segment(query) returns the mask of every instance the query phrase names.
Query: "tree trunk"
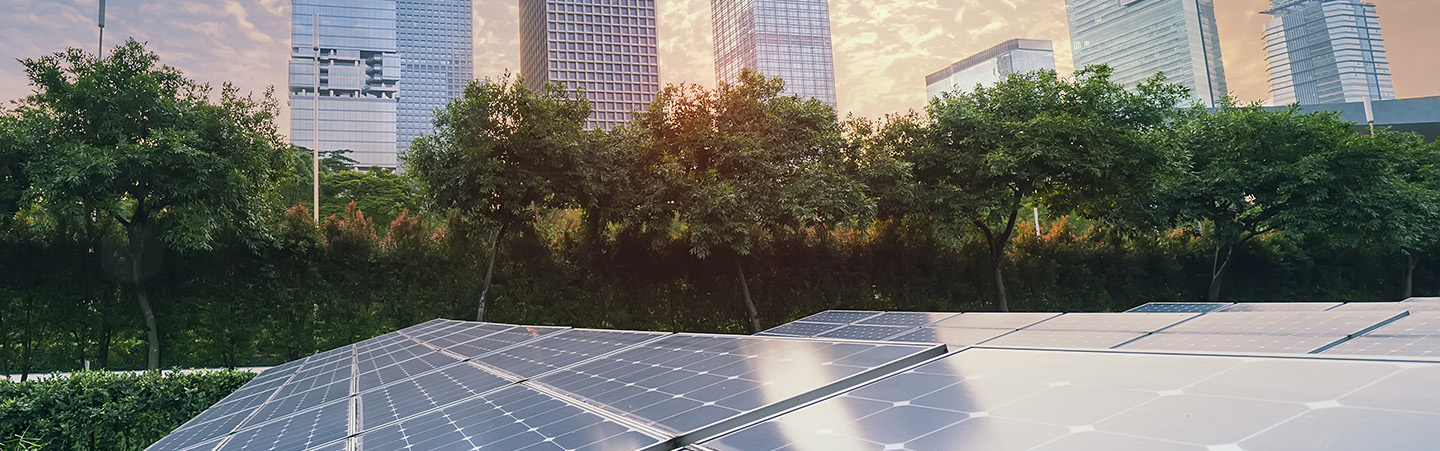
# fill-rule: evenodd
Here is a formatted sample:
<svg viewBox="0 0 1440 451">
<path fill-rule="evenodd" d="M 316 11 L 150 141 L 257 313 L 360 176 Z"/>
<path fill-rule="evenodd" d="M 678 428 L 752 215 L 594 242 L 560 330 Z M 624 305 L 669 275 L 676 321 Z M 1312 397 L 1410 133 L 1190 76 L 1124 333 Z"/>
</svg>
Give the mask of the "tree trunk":
<svg viewBox="0 0 1440 451">
<path fill-rule="evenodd" d="M 746 308 L 747 322 L 747 326 L 751 334 L 757 333 L 763 330 L 758 315 L 758 311 L 753 302 L 746 277 L 742 267 L 739 254 L 736 254 L 733 259 L 742 293 L 744 304 Z"/>
<path fill-rule="evenodd" d="M 1208 302 L 1219 302 L 1220 296 L 1220 291 L 1223 274 L 1233 253 L 1233 247 L 1217 246 L 1213 255 L 1212 262 L 1212 274 L 1207 297 Z M 1225 255 L 1223 261 L 1221 260 L 1220 253 L 1222 249 L 1226 249 Z"/>
<path fill-rule="evenodd" d="M 146 291 L 143 280 L 143 258 L 147 243 L 145 224 L 145 216 L 137 213 L 126 226 L 129 242 L 132 272 L 132 282 L 137 301 L 141 309 L 145 322 L 148 346 L 147 361 L 147 370 L 159 370 L 160 346 L 155 316 Z M 137 212 L 142 211 L 137 207 Z"/>
<path fill-rule="evenodd" d="M 508 227 L 508 222 L 502 222 L 500 227 L 496 232 L 492 240 L 485 278 L 483 283 L 482 292 L 478 304 L 476 321 L 484 321 L 487 298 L 493 276 L 493 272 L 499 251 L 499 246 L 502 238 Z"/>
<path fill-rule="evenodd" d="M 1413 276 L 1416 265 L 1416 260 L 1413 253 L 1406 253 L 1407 261 L 1407 267 L 1404 280 L 1403 289 L 1403 294 L 1402 299 L 1407 299 L 1413 296 Z"/>
<path fill-rule="evenodd" d="M 1002 245 L 997 255 L 994 244 L 991 248 L 990 262 L 992 267 L 992 271 L 996 292 L 996 311 L 1001 312 L 1008 312 L 1008 301 L 1002 273 L 1003 259 L 1004 253 Z"/>
</svg>

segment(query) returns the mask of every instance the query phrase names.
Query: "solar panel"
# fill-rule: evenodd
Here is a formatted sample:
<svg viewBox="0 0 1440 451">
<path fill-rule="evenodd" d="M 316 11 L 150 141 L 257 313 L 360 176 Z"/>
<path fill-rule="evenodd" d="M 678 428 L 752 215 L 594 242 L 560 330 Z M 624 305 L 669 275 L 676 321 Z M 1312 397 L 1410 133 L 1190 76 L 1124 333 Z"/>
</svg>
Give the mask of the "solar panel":
<svg viewBox="0 0 1440 451">
<path fill-rule="evenodd" d="M 1396 312 L 1409 311 L 1413 312 L 1422 311 L 1440 311 L 1440 303 L 1424 302 L 1350 302 L 1334 307 L 1328 311 L 1334 312 L 1361 311 Z"/>
<path fill-rule="evenodd" d="M 334 402 L 315 409 L 310 409 L 294 415 L 239 430 L 217 450 L 301 450 L 345 437 L 347 432 L 349 404 L 345 402 Z"/>
<path fill-rule="evenodd" d="M 931 327 L 923 327 L 890 339 L 887 341 L 906 342 L 918 342 L 943 343 L 949 346 L 958 348 L 977 344 L 1011 332 L 1005 329 L 978 329 Z"/>
<path fill-rule="evenodd" d="M 1357 312 L 1337 313 L 1333 312 L 1271 312 L 1231 313 L 1219 312 L 1204 315 L 1166 329 L 1164 333 L 1251 334 L 1268 334 L 1355 335 L 1393 320 L 1403 315 L 1389 312 Z"/>
<path fill-rule="evenodd" d="M 489 449 L 506 450 L 533 449 L 650 449 L 662 443 L 662 438 L 644 433 L 527 387 L 512 386 L 495 392 L 480 396 L 365 433 L 359 437 L 359 450 L 440 449 Z"/>
<path fill-rule="evenodd" d="M 843 326 L 842 324 L 809 322 L 801 320 L 788 323 L 769 329 L 756 335 L 790 336 L 801 337 L 811 337 Z"/>
<path fill-rule="evenodd" d="M 858 322 L 857 324 L 874 325 L 906 326 L 915 327 L 923 326 L 950 318 L 956 316 L 958 313 L 938 313 L 916 312 L 887 312 Z"/>
<path fill-rule="evenodd" d="M 383 388 L 365 393 L 360 396 L 360 431 L 367 430 L 371 427 L 389 423 L 476 395 L 510 385 L 510 381 L 468 364 L 459 364 L 390 385 Z"/>
<path fill-rule="evenodd" d="M 1440 297 L 1411 297 L 1406 299 L 1401 302 L 1412 302 L 1435 303 L 1440 303 Z"/>
<path fill-rule="evenodd" d="M 1141 337 L 1146 334 L 1139 332 L 1111 331 L 1042 330 L 1023 329 L 978 344 L 982 346 L 990 346 L 1032 348 L 1089 349 L 1104 349 L 1114 347 Z"/>
<path fill-rule="evenodd" d="M 1225 307 L 1232 304 L 1228 303 L 1196 302 L 1152 302 L 1138 306 L 1126 311 L 1126 313 L 1204 313 L 1214 311 Z"/>
<path fill-rule="evenodd" d="M 520 379 L 532 378 L 548 372 L 667 335 L 666 333 L 572 329 L 548 335 L 530 342 L 476 358 L 476 362 L 504 371 Z"/>
<path fill-rule="evenodd" d="M 1390 336 L 1362 336 L 1350 339 L 1321 352 L 1321 354 L 1333 354 L 1379 356 L 1400 357 L 1416 357 L 1433 358 L 1440 357 L 1440 337 Z"/>
<path fill-rule="evenodd" d="M 559 327 L 529 326 L 516 326 L 502 331 L 484 334 L 458 344 L 443 347 L 446 350 L 470 358 L 474 358 L 501 349 L 538 338 L 541 336 L 560 331 L 566 329 Z M 461 331 L 460 334 L 469 334 L 471 331 Z"/>
<path fill-rule="evenodd" d="M 816 338 L 832 338 L 879 341 L 895 335 L 914 329 L 910 327 L 854 324 L 846 326 L 817 335 Z"/>
<path fill-rule="evenodd" d="M 1368 333 L 1369 336 L 1440 336 L 1440 312 L 1416 312 L 1376 328 Z"/>
<path fill-rule="evenodd" d="M 882 312 L 866 311 L 828 310 L 800 319 L 799 321 L 819 323 L 849 324 L 865 320 L 875 316 L 879 316 Z"/>
<path fill-rule="evenodd" d="M 1058 313 L 1031 313 L 1027 312 L 1015 313 L 971 312 L 958 315 L 931 325 L 935 327 L 966 328 L 1006 329 L 1010 330 L 1019 329 L 1059 315 Z"/>
<path fill-rule="evenodd" d="M 1294 353 L 1303 354 L 1318 350 L 1344 338 L 1327 335 L 1283 335 L 1261 334 L 1204 334 L 1182 333 L 1157 333 L 1139 339 L 1118 348 L 1132 351 L 1136 349 L 1203 352 Z"/>
<path fill-rule="evenodd" d="M 1325 311 L 1340 305 L 1338 302 L 1262 302 L 1258 303 L 1237 303 L 1216 311 L 1220 312 L 1274 312 L 1297 311 Z"/>
<path fill-rule="evenodd" d="M 664 431 L 689 438 L 705 434 L 700 430 L 733 427 L 734 423 L 792 406 L 808 397 L 839 390 L 871 374 L 883 373 L 943 352 L 942 347 L 894 344 L 876 344 L 756 337 L 679 334 L 669 336 L 611 355 L 606 360 L 585 363 L 535 379 L 540 383 Z"/>
<path fill-rule="evenodd" d="M 759 451 L 779 450 L 902 449 L 1381 449 L 1421 450 L 1431 448 L 1440 397 L 1428 388 L 1440 374 L 1440 364 L 1401 366 L 1385 363 L 1315 359 L 1235 358 L 971 348 L 703 443 L 703 449 Z M 1423 391 L 1418 398 L 1404 395 Z"/>
<path fill-rule="evenodd" d="M 1132 332 L 1145 333 L 1156 331 L 1198 316 L 1192 313 L 1140 313 L 1126 314 L 1104 313 L 1068 313 L 1048 319 L 1025 328 L 1025 330 L 1082 331 Z"/>
</svg>

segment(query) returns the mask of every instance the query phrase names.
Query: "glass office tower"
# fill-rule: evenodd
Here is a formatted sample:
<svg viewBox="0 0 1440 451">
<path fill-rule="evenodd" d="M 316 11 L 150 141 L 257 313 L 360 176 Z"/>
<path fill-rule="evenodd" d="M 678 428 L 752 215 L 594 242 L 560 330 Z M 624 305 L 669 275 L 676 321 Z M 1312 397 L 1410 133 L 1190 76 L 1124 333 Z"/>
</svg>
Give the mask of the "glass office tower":
<svg viewBox="0 0 1440 451">
<path fill-rule="evenodd" d="M 1076 68 L 1098 64 L 1107 64 L 1114 70 L 1112 81 L 1132 87 L 1157 72 L 1164 72 L 1169 82 L 1189 87 L 1194 98 L 1211 107 L 1227 93 L 1212 0 L 1066 0 L 1069 27 Z"/>
<path fill-rule="evenodd" d="M 1030 72 L 1038 70 L 1055 70 L 1055 61 L 1052 41 L 1045 40 L 1021 39 L 1012 39 L 968 57 L 926 77 L 927 100 L 937 98 L 943 93 L 958 90 L 962 92 L 968 92 L 978 85 L 989 85 L 1006 79 L 1009 74 Z"/>
<path fill-rule="evenodd" d="M 814 98 L 833 106 L 836 102 L 832 49 L 827 0 L 711 0 L 716 76 L 718 81 L 735 82 L 744 68 L 754 68 L 766 75 L 784 79 L 786 93 Z"/>
<path fill-rule="evenodd" d="M 447 105 L 450 100 L 461 95 L 466 84 L 473 78 L 472 0 L 398 0 L 396 4 L 396 29 L 398 53 L 402 59 L 402 78 L 399 84 L 396 152 L 402 156 L 408 149 L 411 141 L 422 134 L 432 132 L 433 110 Z"/>
<path fill-rule="evenodd" d="M 586 123 L 587 128 L 609 129 L 630 120 L 634 111 L 643 111 L 654 98 L 659 89 L 655 0 L 520 0 L 521 64 L 526 86 L 533 90 L 542 90 L 547 83 L 559 83 L 569 90 L 583 90 L 583 95 L 591 102 L 593 111 Z"/>
<path fill-rule="evenodd" d="M 1391 99 L 1396 97 L 1374 5 L 1356 0 L 1272 0 L 1272 9 L 1264 13 L 1275 17 L 1266 23 L 1264 33 L 1271 90 L 1271 105 L 1336 103 Z"/>
<path fill-rule="evenodd" d="M 308 148 L 315 146 L 318 132 L 318 150 L 350 150 L 359 167 L 395 167 L 397 95 L 401 72 L 400 60 L 396 46 L 395 0 L 295 0 L 293 4 L 292 27 L 292 43 L 288 82 L 291 117 L 291 139 L 294 144 Z"/>
</svg>

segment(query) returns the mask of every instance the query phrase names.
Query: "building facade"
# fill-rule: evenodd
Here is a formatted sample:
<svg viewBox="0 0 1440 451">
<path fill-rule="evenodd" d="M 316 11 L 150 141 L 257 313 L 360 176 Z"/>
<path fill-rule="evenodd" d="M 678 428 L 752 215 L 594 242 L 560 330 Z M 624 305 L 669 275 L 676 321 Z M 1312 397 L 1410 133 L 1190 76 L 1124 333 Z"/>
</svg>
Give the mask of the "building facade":
<svg viewBox="0 0 1440 451">
<path fill-rule="evenodd" d="M 558 83 L 572 91 L 578 90 L 592 103 L 592 113 L 586 124 L 587 128 L 609 129 L 631 120 L 634 112 L 643 111 L 659 91 L 659 79 L 655 0 L 520 0 L 521 64 L 526 86 L 533 90 L 542 90 L 548 83 Z"/>
<path fill-rule="evenodd" d="M 293 0 L 292 45 L 288 79 L 289 103 L 291 110 L 290 138 L 295 145 L 324 151 L 347 150 L 360 167 L 396 167 L 396 124 L 401 67 L 396 45 L 395 0 Z"/>
<path fill-rule="evenodd" d="M 1227 93 L 1212 0 L 1066 0 L 1068 20 L 1075 66 L 1079 68 L 1089 65 L 1106 64 L 1113 69 L 1112 81 L 1132 87 L 1159 72 L 1163 72 L 1169 82 L 1183 85 L 1191 90 L 1192 97 L 1210 107 Z"/>
<path fill-rule="evenodd" d="M 1356 0 L 1272 0 L 1272 9 L 1263 13 L 1275 17 L 1266 23 L 1264 33 L 1271 90 L 1271 105 L 1303 104 L 1321 104 L 1393 99 L 1395 95 L 1387 58 L 1374 5 Z"/>
<path fill-rule="evenodd" d="M 474 78 L 473 51 L 472 0 L 397 0 L 396 5 L 396 33 L 403 77 L 399 84 L 396 152 L 403 156 L 414 138 L 433 130 L 433 112 L 461 95 L 466 84 Z"/>
<path fill-rule="evenodd" d="M 767 76 L 783 78 L 786 93 L 817 99 L 830 105 L 836 105 L 836 95 L 830 26 L 827 0 L 711 0 L 717 81 L 736 82 L 744 68 L 753 68 Z"/>
<path fill-rule="evenodd" d="M 1012 39 L 968 57 L 926 77 L 927 100 L 940 97 L 942 93 L 955 91 L 968 92 L 978 85 L 989 85 L 1006 79 L 1009 74 L 1030 72 L 1038 70 L 1055 70 L 1055 61 L 1052 41 L 1045 40 L 1020 39 Z"/>
</svg>

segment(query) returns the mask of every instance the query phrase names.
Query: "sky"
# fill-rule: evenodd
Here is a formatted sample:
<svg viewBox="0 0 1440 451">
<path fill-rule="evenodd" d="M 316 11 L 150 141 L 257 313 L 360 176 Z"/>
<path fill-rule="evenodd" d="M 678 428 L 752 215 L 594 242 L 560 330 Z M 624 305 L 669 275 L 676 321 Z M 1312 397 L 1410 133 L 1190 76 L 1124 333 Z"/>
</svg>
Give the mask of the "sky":
<svg viewBox="0 0 1440 451">
<path fill-rule="evenodd" d="M 830 0 L 839 113 L 873 117 L 925 107 L 924 75 L 1013 37 L 1054 40 L 1058 70 L 1065 73 L 1073 69 L 1063 0 Z M 290 32 L 290 0 L 108 0 L 105 35 L 107 48 L 132 37 L 160 55 L 162 62 L 182 70 L 188 77 L 216 86 L 229 80 L 245 91 L 259 92 L 276 85 L 283 106 Z M 0 73 L 0 101 L 20 98 L 32 92 L 18 59 L 34 58 L 75 46 L 93 52 L 97 47 L 97 0 L 0 0 Z M 1371 0 L 1377 7 L 1397 95 L 1402 98 L 1440 95 L 1440 25 L 1440 0 Z M 661 83 L 714 85 L 709 0 L 657 0 Z M 1245 101 L 1269 98 L 1261 33 L 1269 0 L 1216 0 L 1216 13 L 1228 88 L 1235 97 Z M 518 0 L 474 0 L 475 68 L 477 78 L 496 77 L 519 68 Z M 282 112 L 280 131 L 288 131 L 288 112 Z"/>
</svg>

